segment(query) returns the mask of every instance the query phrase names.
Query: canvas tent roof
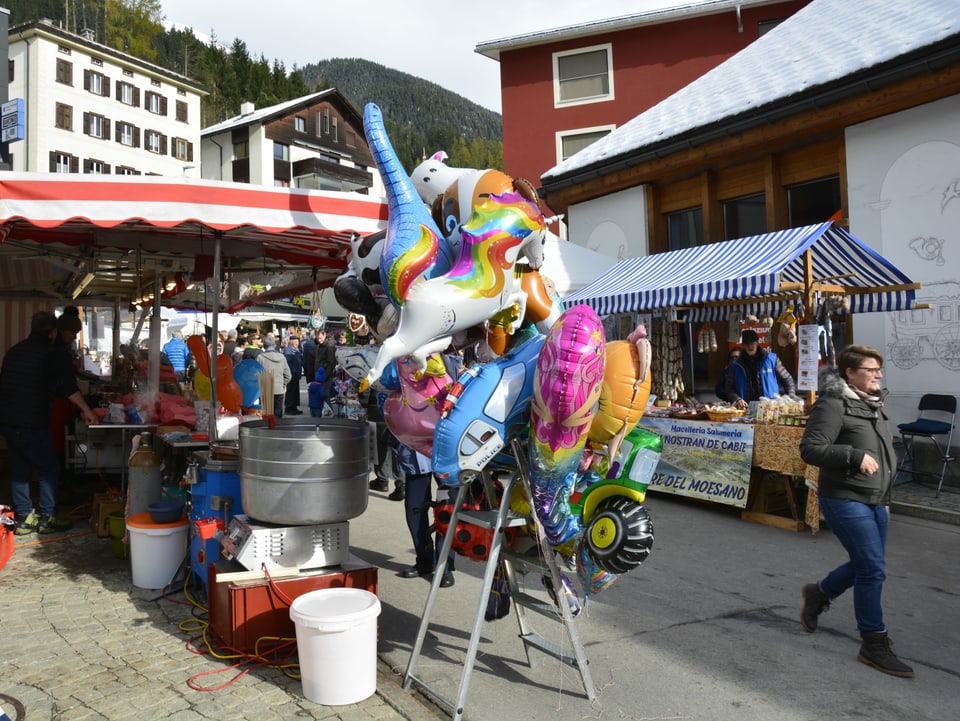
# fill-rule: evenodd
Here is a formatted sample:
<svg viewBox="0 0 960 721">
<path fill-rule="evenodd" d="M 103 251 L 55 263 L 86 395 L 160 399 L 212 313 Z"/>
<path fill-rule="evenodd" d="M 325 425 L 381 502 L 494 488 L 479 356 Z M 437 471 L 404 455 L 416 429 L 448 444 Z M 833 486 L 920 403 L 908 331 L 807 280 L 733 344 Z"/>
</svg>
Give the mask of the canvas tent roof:
<svg viewBox="0 0 960 721">
<path fill-rule="evenodd" d="M 920 287 L 885 259 L 840 226 L 828 222 L 664 253 L 623 260 L 593 282 L 563 300 L 564 308 L 585 303 L 601 315 L 646 311 L 666 307 L 689 309 L 688 319 L 702 321 L 724 319 L 731 307 L 752 307 L 769 310 L 774 314 L 789 299 L 803 294 L 807 281 L 805 277 L 806 252 L 810 251 L 812 287 L 829 292 L 843 292 L 851 297 L 851 312 L 905 310 L 913 306 L 916 289 Z"/>
<path fill-rule="evenodd" d="M 129 299 L 156 274 L 193 273 L 197 255 L 213 255 L 214 237 L 219 236 L 224 267 L 234 274 L 282 273 L 283 282 L 272 284 L 289 294 L 312 287 L 314 268 L 321 285 L 328 284 L 344 270 L 354 232 L 365 236 L 386 227 L 387 207 L 383 200 L 354 193 L 326 192 L 161 176 L 66 176 L 38 173 L 5 173 L 0 176 L 0 256 L 7 271 L 0 279 L 0 299 L 21 297 L 61 299 L 71 276 L 95 275 L 81 296 L 106 300 L 116 298 Z M 194 304 L 210 307 L 211 300 L 200 298 Z"/>
</svg>

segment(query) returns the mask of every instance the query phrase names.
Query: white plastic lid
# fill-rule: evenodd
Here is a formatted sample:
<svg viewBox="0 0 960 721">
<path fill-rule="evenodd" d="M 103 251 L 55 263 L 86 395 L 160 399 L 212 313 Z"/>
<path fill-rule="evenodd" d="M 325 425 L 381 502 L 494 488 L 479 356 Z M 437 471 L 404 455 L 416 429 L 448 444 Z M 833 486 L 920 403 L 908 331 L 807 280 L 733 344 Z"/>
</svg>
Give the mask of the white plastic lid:
<svg viewBox="0 0 960 721">
<path fill-rule="evenodd" d="M 294 598 L 290 608 L 290 618 L 295 624 L 328 632 L 341 632 L 360 625 L 372 617 L 378 616 L 382 607 L 376 595 L 363 589 L 349 588 L 329 588 L 309 592 Z"/>
</svg>

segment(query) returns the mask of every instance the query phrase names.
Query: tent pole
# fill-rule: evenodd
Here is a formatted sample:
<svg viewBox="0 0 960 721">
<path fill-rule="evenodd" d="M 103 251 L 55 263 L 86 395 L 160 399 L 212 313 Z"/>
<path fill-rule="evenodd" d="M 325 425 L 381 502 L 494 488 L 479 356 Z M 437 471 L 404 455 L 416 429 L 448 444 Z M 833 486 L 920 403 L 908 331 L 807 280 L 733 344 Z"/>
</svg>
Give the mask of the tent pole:
<svg viewBox="0 0 960 721">
<path fill-rule="evenodd" d="M 806 307 L 806 322 L 816 324 L 813 305 L 815 296 L 814 291 L 814 282 L 812 264 L 812 251 L 808 248 L 804 253 L 803 257 L 804 277 L 804 300 Z M 805 399 L 806 407 L 809 411 L 816 399 L 816 391 L 807 391 Z"/>
<path fill-rule="evenodd" d="M 689 360 L 690 370 L 690 383 L 687 395 L 694 397 L 696 396 L 695 379 L 695 361 L 693 337 L 692 327 L 692 323 L 685 321 L 684 322 L 687 328 Z"/>
<path fill-rule="evenodd" d="M 113 331 L 112 348 L 111 371 L 111 377 L 115 376 L 116 369 L 118 368 L 118 360 L 120 356 L 120 330 L 121 318 L 120 297 L 115 297 L 113 307 Z"/>
<path fill-rule="evenodd" d="M 218 441 L 217 428 L 217 422 L 219 403 L 217 397 L 217 345 L 219 338 L 218 321 L 221 285 L 221 253 L 222 231 L 214 231 L 214 246 L 213 277 L 215 284 L 214 300 L 212 305 L 211 326 L 210 366 L 211 400 L 209 438 L 214 442 Z"/>
<path fill-rule="evenodd" d="M 159 372 L 161 345 L 160 341 L 161 319 L 161 294 L 162 286 L 160 274 L 154 274 L 154 287 L 153 310 L 150 319 L 149 333 L 148 362 L 148 396 L 151 400 L 155 400 L 159 387 Z"/>
</svg>

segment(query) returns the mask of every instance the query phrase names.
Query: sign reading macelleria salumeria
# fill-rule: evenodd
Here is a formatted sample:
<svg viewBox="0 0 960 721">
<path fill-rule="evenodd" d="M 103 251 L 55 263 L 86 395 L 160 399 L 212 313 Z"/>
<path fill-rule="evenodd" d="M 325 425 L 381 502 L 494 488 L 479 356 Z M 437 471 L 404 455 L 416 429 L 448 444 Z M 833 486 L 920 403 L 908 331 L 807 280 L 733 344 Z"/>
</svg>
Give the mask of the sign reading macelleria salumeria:
<svg viewBox="0 0 960 721">
<path fill-rule="evenodd" d="M 742 508 L 746 506 L 749 488 L 753 452 L 754 430 L 752 425 L 744 423 L 727 423 L 644 417 L 639 423 L 662 436 L 664 442 L 662 456 L 647 490 L 677 494 Z"/>
</svg>

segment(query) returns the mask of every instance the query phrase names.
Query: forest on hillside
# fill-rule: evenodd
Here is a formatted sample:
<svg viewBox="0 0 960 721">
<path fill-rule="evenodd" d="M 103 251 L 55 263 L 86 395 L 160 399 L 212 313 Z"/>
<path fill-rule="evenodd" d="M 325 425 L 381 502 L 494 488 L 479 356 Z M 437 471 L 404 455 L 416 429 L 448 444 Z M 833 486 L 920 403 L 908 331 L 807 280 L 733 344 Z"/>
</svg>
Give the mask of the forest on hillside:
<svg viewBox="0 0 960 721">
<path fill-rule="evenodd" d="M 202 102 L 201 125 L 206 127 L 239 114 L 241 103 L 251 101 L 258 107 L 266 107 L 334 86 L 361 112 L 367 102 L 375 102 L 382 108 L 387 131 L 404 167 L 410 171 L 423 157 L 441 149 L 447 152 L 451 167 L 502 168 L 501 116 L 433 83 L 360 58 L 319 60 L 302 68 L 288 69 L 280 59 L 267 60 L 239 38 L 228 41 L 214 37 L 207 43 L 202 42 L 189 30 L 164 29 L 162 0 L 4 0 L 3 4 L 10 12 L 10 27 L 43 18 L 78 35 L 88 28 L 98 42 L 193 79 L 211 93 Z"/>
</svg>

